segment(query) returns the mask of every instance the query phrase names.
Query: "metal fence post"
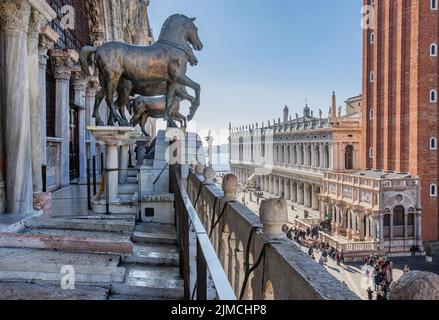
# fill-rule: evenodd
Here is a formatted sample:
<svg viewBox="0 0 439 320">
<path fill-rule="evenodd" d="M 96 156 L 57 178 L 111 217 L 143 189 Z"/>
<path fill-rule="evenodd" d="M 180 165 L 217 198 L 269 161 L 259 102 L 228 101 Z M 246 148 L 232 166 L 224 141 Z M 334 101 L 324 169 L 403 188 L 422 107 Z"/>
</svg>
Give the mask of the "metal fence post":
<svg viewBox="0 0 439 320">
<path fill-rule="evenodd" d="M 97 189 L 96 182 L 97 184 L 96 171 L 96 156 L 93 156 L 92 164 L 93 168 L 93 195 L 94 197 L 97 193 Z"/>
<path fill-rule="evenodd" d="M 197 260 L 197 300 L 207 300 L 207 274 L 206 263 L 200 244 L 198 238 L 197 240 L 197 250 L 196 254 Z"/>
<path fill-rule="evenodd" d="M 88 210 L 92 210 L 91 201 L 90 193 L 91 191 L 90 174 L 90 158 L 87 158 L 86 172 L 87 176 L 87 194 Z"/>
</svg>

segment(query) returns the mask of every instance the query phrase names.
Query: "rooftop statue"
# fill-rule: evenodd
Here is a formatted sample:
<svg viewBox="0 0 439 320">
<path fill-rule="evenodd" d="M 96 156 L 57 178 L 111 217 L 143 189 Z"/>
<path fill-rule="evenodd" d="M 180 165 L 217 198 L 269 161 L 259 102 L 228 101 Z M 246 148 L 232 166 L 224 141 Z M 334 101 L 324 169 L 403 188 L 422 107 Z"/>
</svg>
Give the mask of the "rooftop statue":
<svg viewBox="0 0 439 320">
<path fill-rule="evenodd" d="M 136 46 L 121 42 L 113 41 L 96 48 L 88 46 L 82 49 L 80 55 L 80 61 L 83 71 L 88 75 L 94 74 L 93 69 L 97 68 L 99 72 L 99 79 L 102 90 L 99 94 L 104 97 L 110 109 L 110 119 L 120 125 L 130 125 L 123 116 L 118 114 L 114 105 L 113 98 L 116 91 L 123 92 L 129 87 L 125 81 L 132 82 L 134 87 L 140 83 L 157 82 L 166 83 L 166 88 L 163 92 L 166 96 L 166 105 L 163 116 L 169 127 L 177 127 L 170 114 L 178 86 L 186 86 L 192 88 L 195 92 L 195 98 L 191 108 L 191 113 L 188 118 L 192 119 L 200 103 L 201 86 L 186 75 L 188 61 L 192 64 L 197 63 L 189 44 L 197 51 L 203 50 L 203 45 L 198 35 L 198 29 L 194 23 L 195 18 L 191 19 L 183 15 L 176 14 L 168 18 L 164 24 L 157 42 L 150 46 Z M 129 91 L 119 102 L 119 110 L 128 104 L 127 97 L 133 92 Z M 93 112 L 98 125 L 104 125 L 98 114 Z"/>
</svg>

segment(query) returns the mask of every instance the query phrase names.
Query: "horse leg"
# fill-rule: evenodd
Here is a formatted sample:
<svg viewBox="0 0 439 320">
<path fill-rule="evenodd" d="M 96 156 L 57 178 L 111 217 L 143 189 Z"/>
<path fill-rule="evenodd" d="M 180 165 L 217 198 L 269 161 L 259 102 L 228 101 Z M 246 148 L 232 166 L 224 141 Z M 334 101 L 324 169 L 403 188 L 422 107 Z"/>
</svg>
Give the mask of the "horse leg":
<svg viewBox="0 0 439 320">
<path fill-rule="evenodd" d="M 118 94 L 118 98 L 114 104 L 118 107 L 119 113 L 122 119 L 128 123 L 128 121 L 125 114 L 125 110 L 126 106 L 129 102 L 129 100 L 130 88 L 124 87 L 122 87 L 119 85 L 117 90 Z"/>
<path fill-rule="evenodd" d="M 181 129 L 182 128 L 186 129 L 187 127 L 187 122 L 186 117 L 181 114 L 182 113 L 177 112 L 176 114 L 176 118 L 178 122 L 179 121 L 181 125 Z"/>
<path fill-rule="evenodd" d="M 145 112 L 142 116 L 142 118 L 140 122 L 141 128 L 141 129 L 143 133 L 146 137 L 150 137 L 150 136 L 146 130 L 145 126 L 146 126 L 147 121 L 149 117 Z"/>
<path fill-rule="evenodd" d="M 172 106 L 174 100 L 175 92 L 177 85 L 176 83 L 170 83 L 168 82 L 167 94 L 166 101 L 166 106 L 163 117 L 165 121 L 167 121 L 168 128 L 169 127 L 176 127 L 176 125 L 171 116 L 170 113 Z"/>
<path fill-rule="evenodd" d="M 115 109 L 113 100 L 114 98 L 114 94 L 116 90 L 118 82 L 120 77 L 113 76 L 115 77 L 107 80 L 106 87 L 107 88 L 106 93 L 106 101 L 110 109 L 110 117 L 115 121 L 119 123 L 119 125 L 123 126 L 128 124 L 123 122 L 123 120 L 117 113 L 116 109 Z"/>
<path fill-rule="evenodd" d="M 93 114 L 93 118 L 95 118 L 96 127 L 97 126 L 104 126 L 104 124 L 99 114 L 99 109 L 102 102 L 105 97 L 105 94 L 104 89 L 100 89 L 96 94 L 95 99 Z"/>
<path fill-rule="evenodd" d="M 200 105 L 201 86 L 197 83 L 192 80 L 187 76 L 184 75 L 176 77 L 176 82 L 182 85 L 192 88 L 195 92 L 196 95 L 194 104 L 193 105 L 193 110 L 192 108 L 191 113 L 188 117 L 187 120 L 191 121 L 194 117 L 195 113 Z"/>
</svg>

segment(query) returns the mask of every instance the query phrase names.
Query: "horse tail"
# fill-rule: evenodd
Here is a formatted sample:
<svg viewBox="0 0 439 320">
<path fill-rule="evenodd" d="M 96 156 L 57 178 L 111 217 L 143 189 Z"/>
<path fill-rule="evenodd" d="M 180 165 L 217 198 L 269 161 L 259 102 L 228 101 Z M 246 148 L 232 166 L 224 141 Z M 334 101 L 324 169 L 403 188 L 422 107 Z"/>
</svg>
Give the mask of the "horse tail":
<svg viewBox="0 0 439 320">
<path fill-rule="evenodd" d="M 80 64 L 83 72 L 88 76 L 92 76 L 92 72 L 91 68 L 94 68 L 95 62 L 95 57 L 94 57 L 97 52 L 97 48 L 90 46 L 86 46 L 81 49 L 79 57 Z"/>
</svg>

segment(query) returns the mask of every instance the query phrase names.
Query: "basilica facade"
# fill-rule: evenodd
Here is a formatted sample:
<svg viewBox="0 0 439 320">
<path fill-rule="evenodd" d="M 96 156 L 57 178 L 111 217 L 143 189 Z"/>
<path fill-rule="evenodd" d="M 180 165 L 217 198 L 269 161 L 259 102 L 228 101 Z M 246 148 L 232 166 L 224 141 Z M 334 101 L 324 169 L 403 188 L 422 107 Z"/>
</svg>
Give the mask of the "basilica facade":
<svg viewBox="0 0 439 320">
<path fill-rule="evenodd" d="M 101 148 L 86 129 L 95 124 L 92 116 L 96 93 L 99 88 L 98 77 L 88 77 L 82 72 L 78 62 L 80 49 L 86 45 L 97 46 L 109 41 L 118 40 L 138 45 L 150 45 L 154 41 L 148 18 L 149 0 L 0 0 L 0 188 L 0 213 L 31 213 L 34 207 L 47 200 L 48 192 L 67 186 L 73 182 L 84 183 L 87 173 L 87 160 L 97 156 L 98 168 Z M 108 118 L 106 106 L 101 106 L 101 117 Z M 150 123 L 149 132 L 155 132 L 154 123 Z"/>
</svg>

